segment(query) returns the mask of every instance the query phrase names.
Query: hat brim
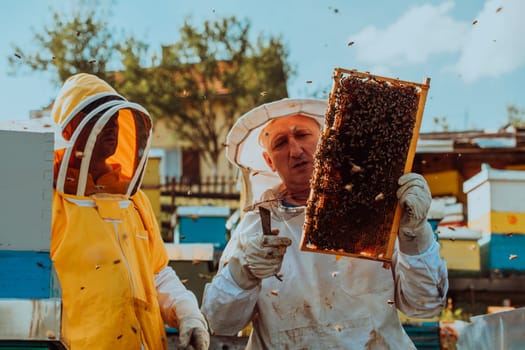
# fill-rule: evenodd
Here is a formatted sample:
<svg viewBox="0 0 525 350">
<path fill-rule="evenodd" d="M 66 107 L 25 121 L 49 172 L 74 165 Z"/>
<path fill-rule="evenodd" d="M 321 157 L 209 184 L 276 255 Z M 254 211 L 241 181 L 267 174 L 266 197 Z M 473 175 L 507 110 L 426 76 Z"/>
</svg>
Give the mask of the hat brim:
<svg viewBox="0 0 525 350">
<path fill-rule="evenodd" d="M 232 127 L 227 137 L 226 155 L 229 161 L 239 167 L 259 172 L 271 172 L 271 170 L 266 164 L 262 156 L 263 148 L 259 145 L 258 138 L 260 131 L 265 127 L 267 123 L 273 119 L 296 115 L 303 115 L 315 119 L 322 127 L 324 124 L 324 116 L 327 106 L 327 101 L 314 99 L 292 99 L 286 98 L 281 100 L 265 104 L 255 108 L 240 117 Z"/>
<path fill-rule="evenodd" d="M 249 184 L 255 200 L 266 190 L 273 187 L 281 182 L 279 176 L 268 167 L 263 157 L 263 149 L 258 141 L 259 135 L 262 129 L 266 126 L 268 122 L 274 119 L 297 115 L 301 115 L 315 119 L 322 128 L 324 124 L 324 115 L 328 105 L 326 100 L 310 99 L 292 99 L 286 98 L 284 99 L 262 105 L 251 110 L 239 118 L 231 129 L 227 137 L 226 148 L 226 157 L 233 164 L 249 173 Z"/>
</svg>

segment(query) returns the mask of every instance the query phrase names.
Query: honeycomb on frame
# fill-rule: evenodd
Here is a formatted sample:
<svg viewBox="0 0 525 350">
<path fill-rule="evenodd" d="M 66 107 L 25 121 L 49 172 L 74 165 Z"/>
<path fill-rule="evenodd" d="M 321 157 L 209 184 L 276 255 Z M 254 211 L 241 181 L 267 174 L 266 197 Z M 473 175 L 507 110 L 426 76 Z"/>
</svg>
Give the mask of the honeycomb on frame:
<svg viewBox="0 0 525 350">
<path fill-rule="evenodd" d="M 396 195 L 399 177 L 411 169 L 430 80 L 426 78 L 425 83 L 421 84 L 336 67 L 334 71 L 334 81 L 325 116 L 325 124 L 316 150 L 314 169 L 311 181 L 311 192 L 307 202 L 306 215 L 301 243 L 301 250 L 383 261 L 388 264 L 391 260 L 400 219 L 401 211 Z"/>
</svg>

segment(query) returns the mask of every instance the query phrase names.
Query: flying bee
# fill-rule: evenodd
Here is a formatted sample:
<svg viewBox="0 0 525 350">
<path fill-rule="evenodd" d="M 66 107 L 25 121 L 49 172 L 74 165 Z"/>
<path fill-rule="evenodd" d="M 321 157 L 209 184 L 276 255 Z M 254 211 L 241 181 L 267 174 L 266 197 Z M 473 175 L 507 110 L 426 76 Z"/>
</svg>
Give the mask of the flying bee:
<svg viewBox="0 0 525 350">
<path fill-rule="evenodd" d="M 47 330 L 46 333 L 46 337 L 49 339 L 56 339 L 56 335 L 54 331 L 52 330 Z"/>
<path fill-rule="evenodd" d="M 374 199 L 377 203 L 377 201 L 381 201 L 384 200 L 385 197 L 383 193 L 382 192 L 378 194 L 377 194 Z"/>
</svg>

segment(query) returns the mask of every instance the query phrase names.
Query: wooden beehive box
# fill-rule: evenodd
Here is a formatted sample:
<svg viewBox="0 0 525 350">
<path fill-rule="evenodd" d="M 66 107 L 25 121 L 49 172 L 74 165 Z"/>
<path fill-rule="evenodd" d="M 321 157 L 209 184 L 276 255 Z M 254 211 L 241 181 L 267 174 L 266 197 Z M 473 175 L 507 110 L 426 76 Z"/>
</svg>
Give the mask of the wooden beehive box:
<svg viewBox="0 0 525 350">
<path fill-rule="evenodd" d="M 314 170 L 311 181 L 311 192 L 308 200 L 300 250 L 340 255 L 390 262 L 398 229 L 401 212 L 396 195 L 398 177 L 411 170 L 430 79 L 426 78 L 424 85 L 355 71 L 336 68 L 334 72 L 334 82 L 325 116 L 325 125 L 316 151 Z"/>
</svg>

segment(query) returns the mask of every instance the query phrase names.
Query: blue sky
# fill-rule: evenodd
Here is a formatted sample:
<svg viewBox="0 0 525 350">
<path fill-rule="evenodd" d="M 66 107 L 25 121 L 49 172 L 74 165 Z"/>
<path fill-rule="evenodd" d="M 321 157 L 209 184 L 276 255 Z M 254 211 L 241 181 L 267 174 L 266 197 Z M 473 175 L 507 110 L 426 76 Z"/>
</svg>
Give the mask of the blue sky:
<svg viewBox="0 0 525 350">
<path fill-rule="evenodd" d="M 525 26 L 521 24 L 525 9 L 525 1 L 519 0 L 456 1 L 448 0 L 370 0 L 273 0 L 261 1 L 239 0 L 158 0 L 145 1 L 127 0 L 110 1 L 99 1 L 99 6 L 112 10 L 107 19 L 112 27 L 148 42 L 152 51 L 159 52 L 161 46 L 175 41 L 184 19 L 190 16 L 192 24 L 197 25 L 206 19 L 216 19 L 233 15 L 240 19 L 250 19 L 253 37 L 261 33 L 281 36 L 290 53 L 289 60 L 298 73 L 288 85 L 289 97 L 309 97 L 316 91 L 330 91 L 332 71 L 336 67 L 368 71 L 374 74 L 422 83 L 427 76 L 431 79 L 421 132 L 437 131 L 433 118 L 444 117 L 452 130 L 481 129 L 496 130 L 507 122 L 507 105 L 513 105 L 525 110 Z M 60 87 L 52 85 L 49 74 L 41 73 L 8 76 L 7 56 L 14 54 L 12 44 L 16 44 L 27 50 L 32 48 L 33 33 L 52 21 L 50 8 L 61 11 L 69 11 L 77 6 L 75 1 L 43 0 L 3 0 L 0 16 L 0 120 L 16 120 L 29 118 L 29 111 L 41 108 L 51 102 Z"/>
</svg>

